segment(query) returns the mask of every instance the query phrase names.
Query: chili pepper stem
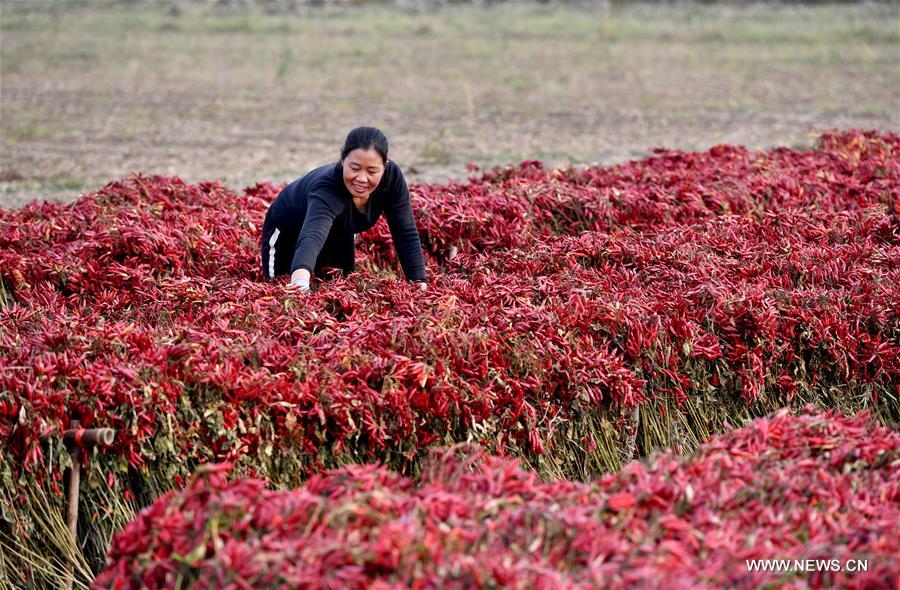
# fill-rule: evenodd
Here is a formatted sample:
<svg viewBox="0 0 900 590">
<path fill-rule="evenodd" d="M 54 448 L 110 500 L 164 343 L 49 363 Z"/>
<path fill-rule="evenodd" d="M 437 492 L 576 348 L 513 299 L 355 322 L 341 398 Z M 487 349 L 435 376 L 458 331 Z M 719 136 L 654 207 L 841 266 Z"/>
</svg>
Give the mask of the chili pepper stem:
<svg viewBox="0 0 900 590">
<path fill-rule="evenodd" d="M 638 429 L 640 422 L 640 405 L 636 405 L 631 412 L 631 414 L 628 431 L 625 434 L 625 439 L 621 453 L 623 463 L 631 462 L 637 458 L 637 445 L 636 447 Z"/>
<path fill-rule="evenodd" d="M 0 309 L 5 309 L 11 307 L 12 303 L 12 298 L 11 294 L 7 292 L 6 286 L 4 281 L 0 278 Z"/>
</svg>

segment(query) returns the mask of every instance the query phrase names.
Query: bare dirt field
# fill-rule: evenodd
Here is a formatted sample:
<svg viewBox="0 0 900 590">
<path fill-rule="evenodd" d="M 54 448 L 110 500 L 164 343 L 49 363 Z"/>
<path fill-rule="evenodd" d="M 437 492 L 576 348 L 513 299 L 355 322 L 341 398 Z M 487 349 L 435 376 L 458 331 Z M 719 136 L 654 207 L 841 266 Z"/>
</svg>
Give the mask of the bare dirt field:
<svg viewBox="0 0 900 590">
<path fill-rule="evenodd" d="M 754 147 L 811 145 L 815 133 L 833 128 L 900 129 L 900 4 L 818 6 L 697 6 L 599 5 L 593 10 L 522 4 L 413 12 L 373 7 L 329 8 L 277 15 L 255 8 L 169 3 L 130 5 L 90 4 L 79 6 L 40 2 L 2 4 L 0 55 L 0 207 L 17 207 L 35 198 L 66 201 L 134 171 L 177 175 L 191 181 L 218 179 L 237 189 L 263 180 L 288 181 L 334 158 L 347 131 L 360 123 L 380 126 L 392 141 L 392 155 L 413 182 L 466 178 L 468 161 L 490 166 L 537 158 L 551 165 L 616 162 L 644 156 L 656 145 L 693 151 L 726 142 Z"/>
</svg>

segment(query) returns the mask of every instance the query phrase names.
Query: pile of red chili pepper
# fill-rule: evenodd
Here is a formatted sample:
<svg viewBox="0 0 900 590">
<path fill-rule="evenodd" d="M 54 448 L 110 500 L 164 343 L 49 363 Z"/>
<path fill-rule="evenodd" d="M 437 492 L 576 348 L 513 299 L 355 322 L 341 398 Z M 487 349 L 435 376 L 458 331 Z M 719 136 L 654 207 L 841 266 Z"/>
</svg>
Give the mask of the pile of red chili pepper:
<svg viewBox="0 0 900 590">
<path fill-rule="evenodd" d="M 168 494 L 146 509 L 115 538 L 106 570 L 95 580 L 95 589 L 232 588 L 710 588 L 809 587 L 891 588 L 900 580 L 900 562 L 897 557 L 900 528 L 900 436 L 866 415 L 850 418 L 809 409 L 797 416 L 784 411 L 713 439 L 688 460 L 666 452 L 590 484 L 567 482 L 544 483 L 514 460 L 450 448 L 433 453 L 419 478 L 412 480 L 379 466 L 355 466 L 315 475 L 300 489 L 273 491 L 262 480 L 225 481 L 229 465 L 210 465 L 182 490 Z M 750 563 L 765 559 L 790 560 L 788 572 L 749 571 Z"/>
<path fill-rule="evenodd" d="M 785 405 L 813 402 L 850 412 L 871 407 L 884 421 L 900 418 L 900 136 L 856 131 L 824 135 L 816 149 L 755 151 L 723 145 L 701 153 L 660 151 L 647 160 L 615 166 L 546 171 L 536 161 L 445 186 L 412 185 L 412 199 L 429 263 L 429 290 L 423 294 L 399 279 L 385 223 L 359 241 L 360 270 L 348 277 L 316 282 L 309 297 L 285 289 L 286 280 L 261 281 L 258 242 L 262 217 L 280 187 L 265 183 L 236 194 L 217 183 L 188 184 L 176 178 L 131 176 L 67 205 L 35 202 L 18 211 L 0 210 L 0 486 L 0 510 L 14 532 L 25 539 L 31 532 L 22 486 L 48 484 L 59 489 L 67 460 L 58 434 L 72 422 L 119 430 L 114 448 L 94 456 L 88 468 L 121 493 L 145 503 L 186 479 L 200 462 L 233 461 L 242 472 L 293 485 L 322 468 L 378 460 L 399 469 L 413 468 L 431 446 L 474 440 L 499 453 L 556 465 L 569 477 L 589 475 L 575 467 L 609 448 L 600 431 L 618 428 L 639 407 L 638 455 L 674 442 L 693 448 L 727 420 L 737 424 Z M 605 469 L 618 467 L 617 459 L 594 460 Z"/>
</svg>

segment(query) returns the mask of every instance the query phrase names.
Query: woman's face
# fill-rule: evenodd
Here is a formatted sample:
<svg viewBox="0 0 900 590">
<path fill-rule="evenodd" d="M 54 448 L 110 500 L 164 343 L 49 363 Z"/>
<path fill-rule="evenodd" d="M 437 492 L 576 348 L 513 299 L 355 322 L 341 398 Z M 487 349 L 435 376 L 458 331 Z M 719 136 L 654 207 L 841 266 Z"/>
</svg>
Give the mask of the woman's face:
<svg viewBox="0 0 900 590">
<path fill-rule="evenodd" d="M 365 150 L 358 148 L 348 153 L 343 162 L 343 181 L 354 199 L 367 199 L 379 184 L 384 172 L 384 163 L 379 153 L 374 148 Z"/>
</svg>

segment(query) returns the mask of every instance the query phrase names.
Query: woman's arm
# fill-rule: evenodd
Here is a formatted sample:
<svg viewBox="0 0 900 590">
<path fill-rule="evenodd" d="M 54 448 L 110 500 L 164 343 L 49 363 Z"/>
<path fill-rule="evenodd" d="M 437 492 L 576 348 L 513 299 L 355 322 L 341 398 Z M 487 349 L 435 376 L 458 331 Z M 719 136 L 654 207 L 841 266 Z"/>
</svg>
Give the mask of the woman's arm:
<svg viewBox="0 0 900 590">
<path fill-rule="evenodd" d="M 419 233 L 416 226 L 407 184 L 399 168 L 395 166 L 395 177 L 388 193 L 388 198 L 384 211 L 394 243 L 395 250 L 407 280 L 424 282 L 426 280 L 424 258 Z"/>
<path fill-rule="evenodd" d="M 297 241 L 291 267 L 291 279 L 293 285 L 295 280 L 305 281 L 307 289 L 311 274 L 328 235 L 335 220 L 341 212 L 340 205 L 323 196 L 313 193 L 309 198 L 306 214 L 300 234 Z"/>
</svg>

